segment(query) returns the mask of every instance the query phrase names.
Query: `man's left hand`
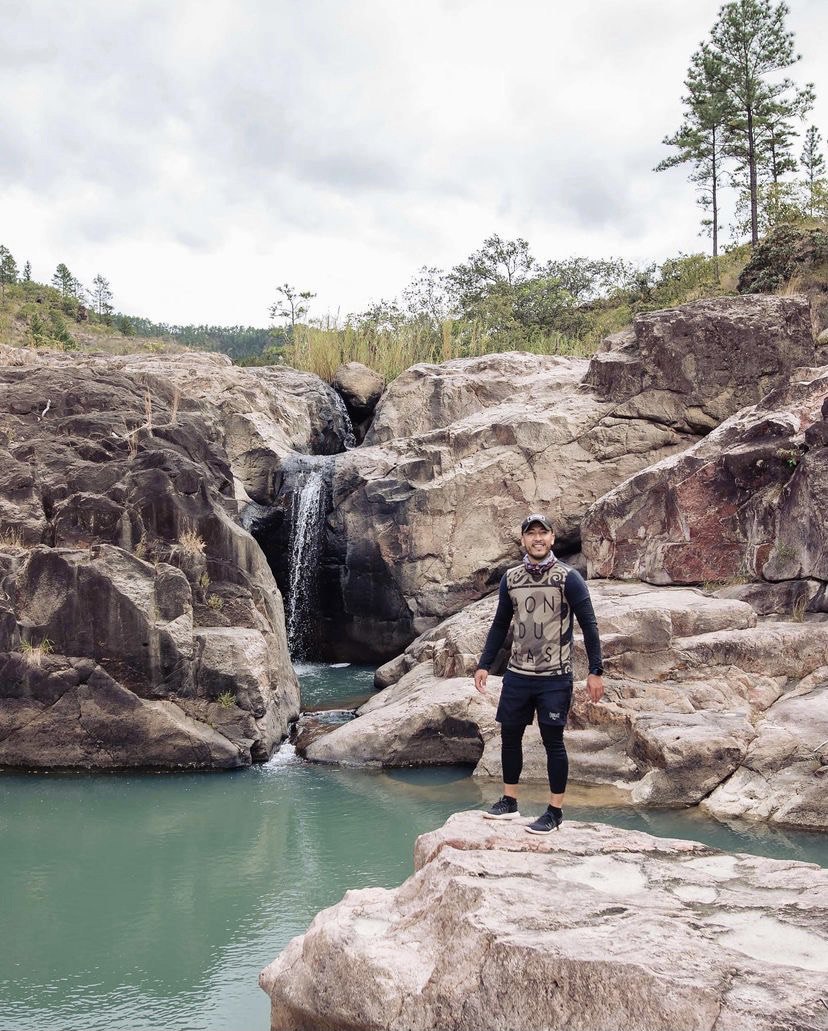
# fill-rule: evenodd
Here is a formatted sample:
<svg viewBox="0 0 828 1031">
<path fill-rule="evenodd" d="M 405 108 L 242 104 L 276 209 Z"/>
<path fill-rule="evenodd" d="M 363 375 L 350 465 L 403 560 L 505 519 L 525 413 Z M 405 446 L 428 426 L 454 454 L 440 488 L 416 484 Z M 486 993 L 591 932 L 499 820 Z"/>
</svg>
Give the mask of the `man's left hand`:
<svg viewBox="0 0 828 1031">
<path fill-rule="evenodd" d="M 601 700 L 604 694 L 604 686 L 602 676 L 595 674 L 589 674 L 586 683 L 587 691 L 591 700 L 596 703 Z"/>
</svg>

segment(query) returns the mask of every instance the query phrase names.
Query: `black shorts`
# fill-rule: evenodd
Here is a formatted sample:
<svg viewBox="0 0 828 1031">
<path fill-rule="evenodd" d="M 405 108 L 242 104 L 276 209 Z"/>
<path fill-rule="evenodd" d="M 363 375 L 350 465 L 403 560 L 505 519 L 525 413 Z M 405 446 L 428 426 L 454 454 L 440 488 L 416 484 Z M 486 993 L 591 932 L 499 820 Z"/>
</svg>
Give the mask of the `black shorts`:
<svg viewBox="0 0 828 1031">
<path fill-rule="evenodd" d="M 496 716 L 497 722 L 513 725 L 527 725 L 532 723 L 536 711 L 539 723 L 555 726 L 565 726 L 572 698 L 573 682 L 571 676 L 541 677 L 531 677 L 517 674 L 507 669 L 503 677 L 502 689 Z"/>
</svg>

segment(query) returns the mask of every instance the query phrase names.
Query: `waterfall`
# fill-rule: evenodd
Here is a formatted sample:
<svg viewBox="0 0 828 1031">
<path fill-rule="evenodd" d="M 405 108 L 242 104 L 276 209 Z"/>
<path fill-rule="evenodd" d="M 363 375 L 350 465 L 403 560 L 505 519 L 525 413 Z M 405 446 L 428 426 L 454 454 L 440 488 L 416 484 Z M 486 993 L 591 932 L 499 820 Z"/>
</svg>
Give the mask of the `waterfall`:
<svg viewBox="0 0 828 1031">
<path fill-rule="evenodd" d="M 358 445 L 354 431 L 353 422 L 342 397 L 339 393 L 333 390 L 334 403 L 343 420 L 345 433 L 344 431 L 343 446 L 345 451 L 350 450 Z"/>
<path fill-rule="evenodd" d="M 311 642 L 313 625 L 316 615 L 318 569 L 324 538 L 325 510 L 325 481 L 319 471 L 310 470 L 300 490 L 294 490 L 292 501 L 292 527 L 290 545 L 290 563 L 286 626 L 289 649 L 292 659 L 303 659 Z"/>
</svg>

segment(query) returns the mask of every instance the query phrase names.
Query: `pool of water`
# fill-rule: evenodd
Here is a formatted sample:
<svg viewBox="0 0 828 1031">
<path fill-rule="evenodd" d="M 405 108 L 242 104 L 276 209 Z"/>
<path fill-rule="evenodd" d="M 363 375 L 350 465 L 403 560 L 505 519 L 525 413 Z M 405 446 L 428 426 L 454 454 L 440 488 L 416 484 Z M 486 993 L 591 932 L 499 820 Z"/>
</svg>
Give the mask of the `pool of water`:
<svg viewBox="0 0 828 1031">
<path fill-rule="evenodd" d="M 375 667 L 348 663 L 341 663 L 332 665 L 317 663 L 303 663 L 295 665 L 295 669 L 300 679 L 302 706 L 304 710 L 311 710 L 335 708 L 354 709 L 358 707 L 375 693 L 373 685 Z"/>
<path fill-rule="evenodd" d="M 267 766 L 226 774 L 0 774 L 0 1028 L 27 1031 L 44 1029 L 268 1031 L 268 999 L 257 987 L 257 974 L 295 935 L 303 932 L 317 911 L 338 901 L 347 889 L 371 885 L 396 886 L 410 874 L 415 836 L 440 825 L 452 812 L 481 805 L 498 794 L 496 785 L 471 780 L 466 769 L 383 771 L 333 769 L 303 763 L 286 747 Z M 828 842 L 823 836 L 789 833 L 751 826 L 729 828 L 690 812 L 641 812 L 617 806 L 606 793 L 575 789 L 570 793 L 567 818 L 599 820 L 669 836 L 690 837 L 724 848 L 828 864 Z M 303 679 L 304 705 L 336 704 L 372 688 L 364 666 L 323 673 L 334 681 L 314 700 Z M 529 816 L 543 807 L 543 789 L 526 789 L 522 807 Z"/>
</svg>

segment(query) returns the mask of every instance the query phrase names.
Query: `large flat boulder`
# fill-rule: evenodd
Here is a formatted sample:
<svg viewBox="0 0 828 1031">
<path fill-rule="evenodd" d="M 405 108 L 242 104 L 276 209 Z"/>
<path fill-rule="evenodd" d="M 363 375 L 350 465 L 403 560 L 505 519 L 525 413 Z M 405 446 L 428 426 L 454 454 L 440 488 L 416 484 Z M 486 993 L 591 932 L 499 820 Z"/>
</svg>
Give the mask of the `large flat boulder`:
<svg viewBox="0 0 828 1031">
<path fill-rule="evenodd" d="M 260 974 L 260 985 L 271 998 L 271 1031 L 304 1031 L 345 1028 L 355 1031 L 470 1031 L 512 1031 L 516 1028 L 652 1031 L 769 1031 L 825 1027 L 824 979 L 828 966 L 828 873 L 814 865 L 719 852 L 696 842 L 666 839 L 598 824 L 565 824 L 563 831 L 538 840 L 518 825 L 491 824 L 478 813 L 460 813 L 416 843 L 415 872 L 400 888 L 349 891 L 338 904 L 318 914 L 304 935 L 298 937 Z"/>
</svg>

